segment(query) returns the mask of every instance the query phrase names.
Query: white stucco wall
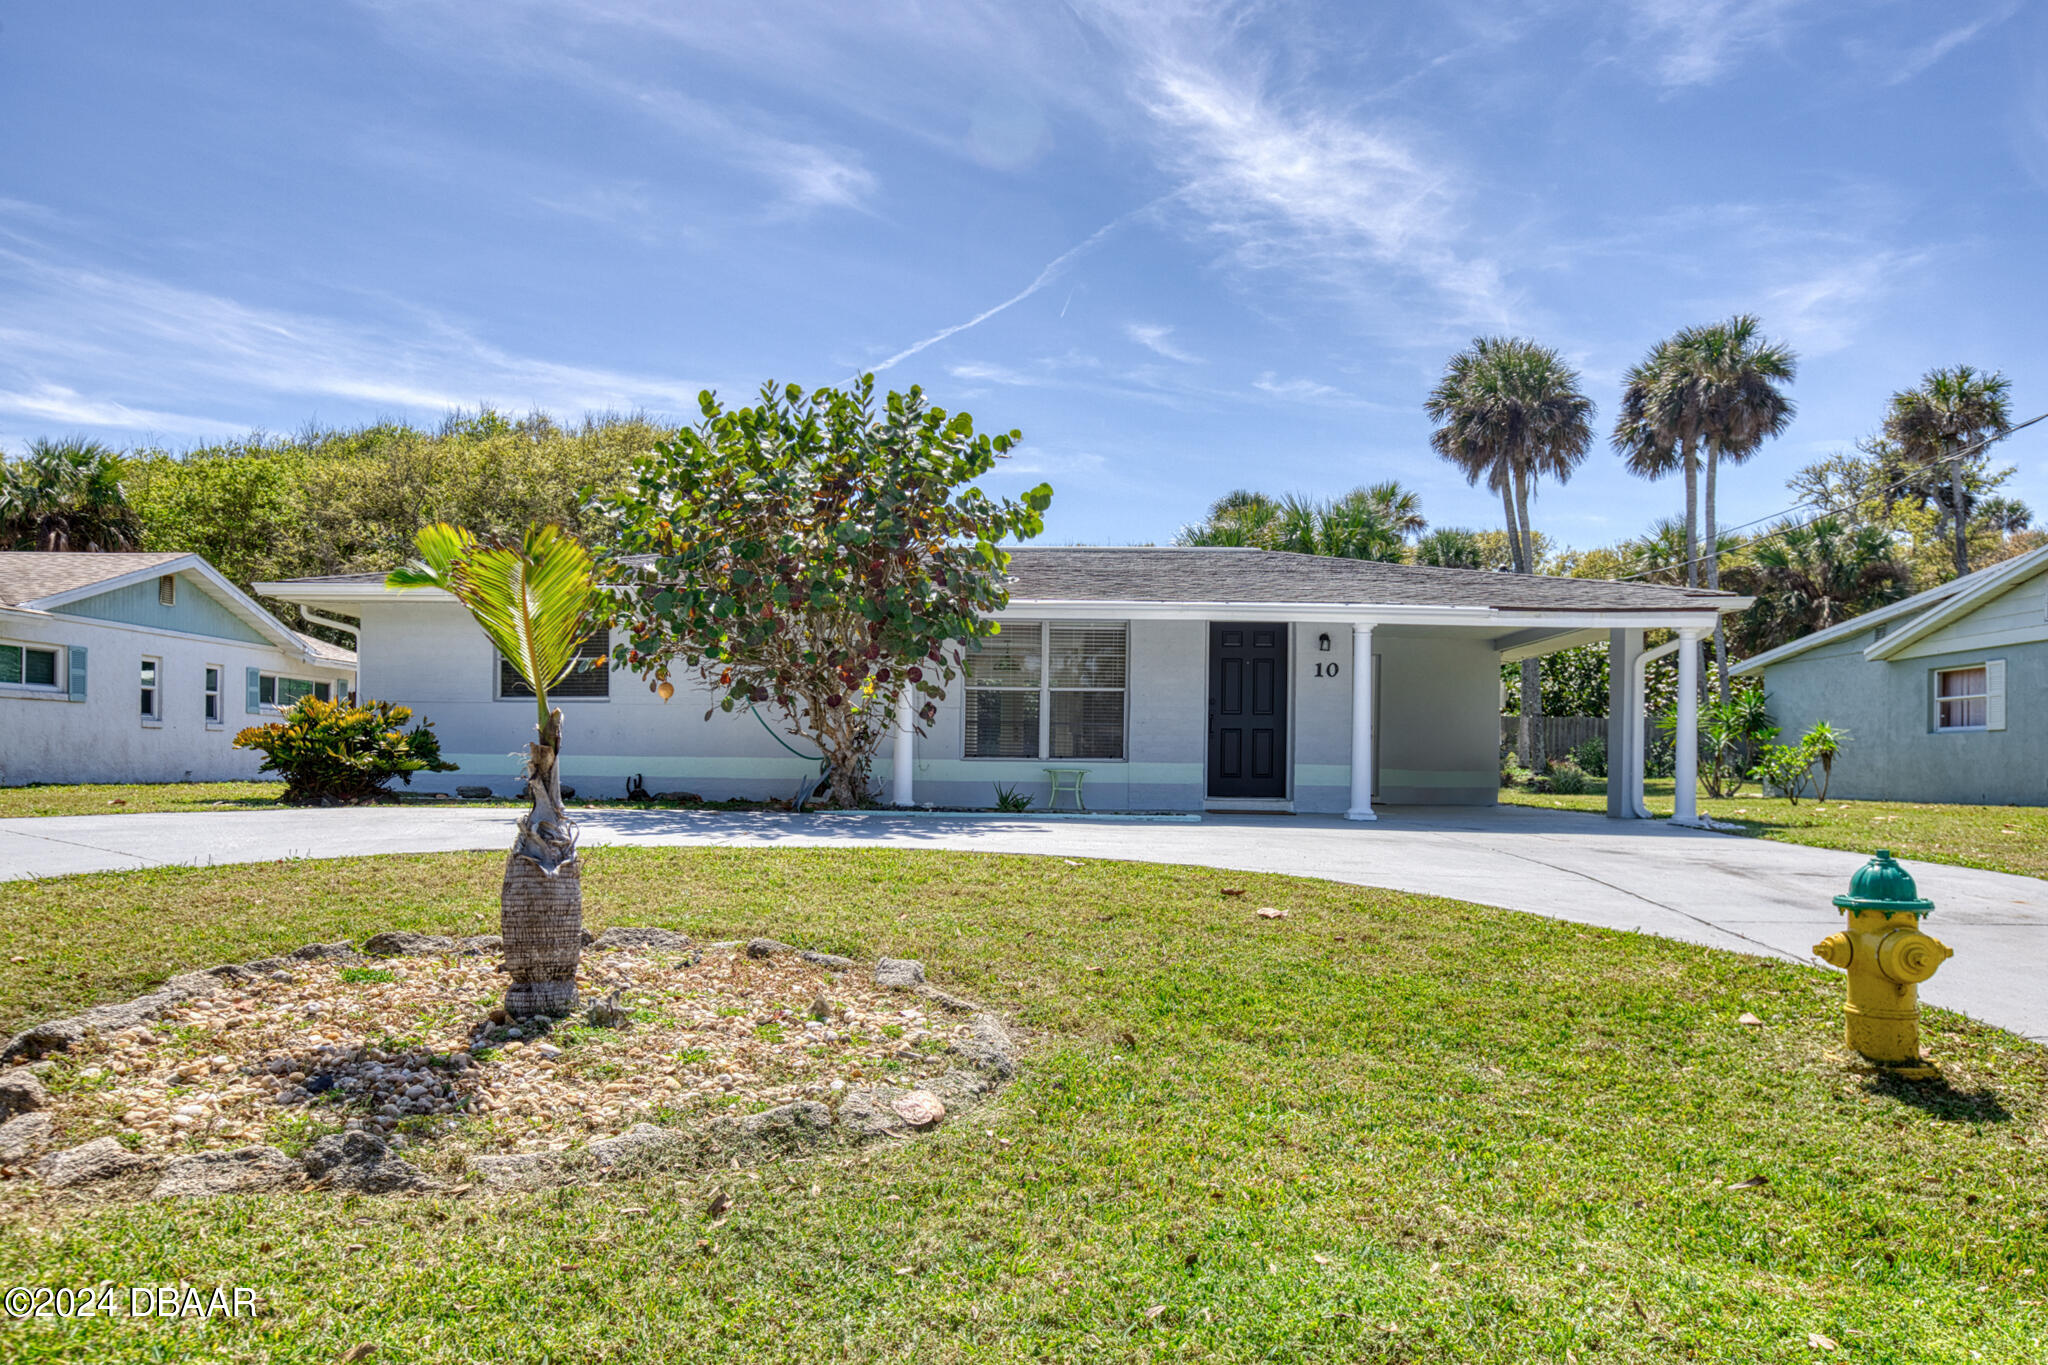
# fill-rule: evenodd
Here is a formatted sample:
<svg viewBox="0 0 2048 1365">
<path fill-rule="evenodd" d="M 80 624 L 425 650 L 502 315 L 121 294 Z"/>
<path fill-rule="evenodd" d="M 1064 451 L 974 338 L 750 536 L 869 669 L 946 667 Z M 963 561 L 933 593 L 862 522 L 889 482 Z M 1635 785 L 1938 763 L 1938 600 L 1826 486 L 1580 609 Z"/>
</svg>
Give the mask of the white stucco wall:
<svg viewBox="0 0 2048 1365">
<path fill-rule="evenodd" d="M 716 712 L 706 721 L 707 692 L 681 677 L 675 699 L 664 705 L 633 673 L 614 671 L 609 700 L 565 699 L 564 779 L 584 795 L 620 796 L 630 775 L 642 774 L 649 790 L 688 790 L 708 799 L 790 797 L 817 763 L 792 756 L 752 714 Z M 530 700 L 495 701 L 496 659 L 488 643 L 458 605 L 384 598 L 352 608 L 364 622 L 359 648 L 361 695 L 405 703 L 434 724 L 457 773 L 418 777 L 415 784 L 431 791 L 481 784 L 510 794 L 536 717 Z M 1381 627 L 1374 639 L 1380 657 L 1381 801 L 1491 804 L 1497 792 L 1497 657 L 1484 637 Z M 1086 793 L 1090 809 L 1200 810 L 1206 791 L 1208 623 L 1200 620 L 1130 621 L 1126 760 L 1059 763 L 1088 769 Z M 1350 803 L 1351 643 L 1348 625 L 1307 623 L 1294 626 L 1290 670 L 1293 805 L 1303 812 L 1342 812 Z M 922 804 L 987 808 L 998 784 L 1027 791 L 1043 807 L 1047 792 L 1046 760 L 984 760 L 965 757 L 962 689 L 956 687 L 916 745 L 915 799 Z M 893 744 L 883 742 L 872 773 L 878 792 L 888 792 Z"/>
<path fill-rule="evenodd" d="M 86 696 L 82 702 L 68 698 L 66 660 L 59 659 L 59 688 L 54 693 L 0 685 L 0 786 L 33 783 L 90 783 L 249 780 L 258 778 L 259 755 L 230 747 L 235 732 L 269 718 L 246 711 L 246 668 L 328 683 L 343 693 L 353 686 L 349 670 L 311 665 L 277 647 L 163 631 L 76 616 L 0 609 L 0 641 L 86 649 Z M 146 656 L 159 658 L 160 722 L 146 722 L 140 711 L 141 660 Z M 204 717 L 204 669 L 210 665 L 222 668 L 221 721 L 209 726 Z"/>
</svg>

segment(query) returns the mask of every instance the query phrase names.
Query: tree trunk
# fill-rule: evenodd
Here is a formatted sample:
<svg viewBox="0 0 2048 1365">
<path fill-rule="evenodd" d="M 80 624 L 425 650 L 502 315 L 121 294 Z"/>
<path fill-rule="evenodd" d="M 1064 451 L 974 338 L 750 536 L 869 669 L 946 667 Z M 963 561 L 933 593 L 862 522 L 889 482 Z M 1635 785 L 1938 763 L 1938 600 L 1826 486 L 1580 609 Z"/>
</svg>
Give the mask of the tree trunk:
<svg viewBox="0 0 2048 1365">
<path fill-rule="evenodd" d="M 1541 774 L 1545 769 L 1544 736 L 1540 721 L 1542 714 L 1541 681 L 1541 659 L 1532 657 L 1522 660 L 1520 683 L 1521 709 L 1521 738 L 1524 760 L 1533 771 Z M 1528 509 L 1529 481 L 1525 470 L 1517 468 L 1515 475 L 1516 514 L 1524 549 L 1522 573 L 1533 574 L 1536 568 L 1534 542 Z"/>
<path fill-rule="evenodd" d="M 512 980 L 504 1006 L 514 1016 L 567 1014 L 577 1003 L 576 975 L 582 943 L 580 863 L 576 850 L 577 830 L 563 808 L 558 767 L 563 718 L 560 709 L 554 709 L 532 744 L 523 776 L 534 805 L 521 817 L 501 888 L 501 927 L 506 969 Z"/>
<path fill-rule="evenodd" d="M 1970 572 L 1967 537 L 1966 514 L 1966 496 L 1963 477 L 1963 462 L 1959 453 L 1951 458 L 1951 482 L 1950 495 L 1953 541 L 1953 556 L 1956 575 L 1961 578 Z"/>
<path fill-rule="evenodd" d="M 1716 497 L 1719 447 L 1709 444 L 1707 455 L 1703 507 L 1704 533 L 1704 551 L 1707 568 L 1707 585 L 1711 590 L 1720 590 Z M 1727 670 L 1727 650 L 1725 636 L 1724 617 L 1716 614 L 1714 630 L 1715 677 L 1719 699 L 1724 706 L 1732 699 Z"/>
<path fill-rule="evenodd" d="M 1509 484 L 1504 482 L 1501 489 L 1504 512 L 1505 526 L 1510 552 L 1511 566 L 1516 573 L 1528 573 L 1525 554 L 1521 543 L 1519 527 L 1512 490 Z"/>
<path fill-rule="evenodd" d="M 1688 435 L 1683 441 L 1681 457 L 1685 499 L 1684 526 L 1684 551 L 1686 563 L 1686 582 L 1688 587 L 1699 587 L 1698 498 L 1699 484 L 1695 439 Z"/>
</svg>

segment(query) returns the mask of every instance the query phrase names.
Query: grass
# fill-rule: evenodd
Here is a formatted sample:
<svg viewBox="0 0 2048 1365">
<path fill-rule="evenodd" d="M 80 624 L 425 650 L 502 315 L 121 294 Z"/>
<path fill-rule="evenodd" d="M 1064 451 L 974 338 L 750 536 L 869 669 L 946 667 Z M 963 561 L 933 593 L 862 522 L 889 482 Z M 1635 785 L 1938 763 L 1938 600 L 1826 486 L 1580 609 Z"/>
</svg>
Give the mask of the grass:
<svg viewBox="0 0 2048 1365">
<path fill-rule="evenodd" d="M 1699 812 L 1751 836 L 1817 847 L 1864 852 L 1883 846 L 1901 857 L 2048 878 L 2048 806 L 1988 806 L 1833 800 L 1823 803 L 1804 798 L 1795 806 L 1783 799 L 1756 794 L 1753 785 L 1747 795 L 1724 799 L 1699 796 Z M 1587 794 L 1569 796 L 1539 793 L 1523 788 L 1504 788 L 1499 795 L 1504 804 L 1605 813 L 1606 781 L 1595 777 Z M 1669 816 L 1673 806 L 1673 780 L 1646 779 L 1646 803 L 1654 815 Z"/>
<path fill-rule="evenodd" d="M 44 817 L 99 814 L 179 812 L 278 808 L 281 782 L 207 782 L 207 783 L 32 785 L 0 787 L 0 818 Z"/>
<path fill-rule="evenodd" d="M 589 921 L 672 925 L 707 939 L 760 933 L 855 956 L 915 955 L 945 987 L 990 1000 L 1030 1032 L 1023 1072 L 995 1105 L 915 1142 L 694 1179 L 500 1198 L 356 1199 L 326 1195 L 14 1211 L 0 1219 L 0 1283 L 251 1285 L 263 1306 L 256 1319 L 183 1326 L 102 1320 L 0 1326 L 9 1360 L 335 1360 L 359 1345 L 403 1361 L 1215 1360 L 2020 1362 L 2048 1358 L 2048 1063 L 2039 1047 L 1936 1010 L 1926 1032 L 1949 1082 L 1912 1084 L 1853 1074 L 1838 1054 L 1840 981 L 1818 970 L 1415 896 L 1236 872 L 922 852 L 595 849 L 585 855 Z M 501 855 L 454 854 L 85 876 L 16 887 L 0 936 L 0 1028 L 142 989 L 173 970 L 390 928 L 466 934 L 493 924 Z M 735 1200 L 718 1218 L 706 1213 L 715 1183 Z"/>
</svg>

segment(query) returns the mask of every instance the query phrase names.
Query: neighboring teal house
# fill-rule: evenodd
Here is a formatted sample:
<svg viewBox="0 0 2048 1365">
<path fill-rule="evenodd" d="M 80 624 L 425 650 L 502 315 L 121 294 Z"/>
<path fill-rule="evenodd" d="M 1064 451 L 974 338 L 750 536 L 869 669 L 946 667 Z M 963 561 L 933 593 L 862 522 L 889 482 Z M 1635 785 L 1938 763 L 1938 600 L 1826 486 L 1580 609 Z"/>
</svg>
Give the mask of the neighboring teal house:
<svg viewBox="0 0 2048 1365">
<path fill-rule="evenodd" d="M 1834 764 L 1831 797 L 1979 804 L 2048 804 L 2048 547 L 1942 585 L 1743 662 L 1733 673 L 1761 677 L 1772 715 L 1789 741 L 1822 719 L 1852 735 Z"/>
<path fill-rule="evenodd" d="M 303 695 L 344 695 L 354 690 L 355 653 L 287 628 L 197 555 L 169 553 L 58 553 L 0 552 L 0 785 L 38 783 L 202 781 L 255 778 L 259 756 L 231 747 L 235 732 L 275 715 Z"/>
</svg>

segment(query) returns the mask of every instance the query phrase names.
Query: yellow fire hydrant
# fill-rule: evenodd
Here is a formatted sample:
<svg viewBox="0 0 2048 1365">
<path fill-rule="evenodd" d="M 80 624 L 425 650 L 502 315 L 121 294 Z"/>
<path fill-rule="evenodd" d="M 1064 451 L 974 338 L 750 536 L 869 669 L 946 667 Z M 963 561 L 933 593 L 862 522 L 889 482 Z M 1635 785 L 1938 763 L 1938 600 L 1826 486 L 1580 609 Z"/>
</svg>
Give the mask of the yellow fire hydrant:
<svg viewBox="0 0 2048 1365">
<path fill-rule="evenodd" d="M 1848 894 L 1835 896 L 1832 903 L 1849 914 L 1845 928 L 1813 946 L 1816 956 L 1847 971 L 1846 1042 L 1867 1060 L 1889 1066 L 1919 1065 L 1917 984 L 1928 979 L 1954 951 L 1919 929 L 1920 918 L 1933 910 L 1932 901 L 1919 897 L 1913 877 L 1883 848 L 1852 877 Z"/>
</svg>

